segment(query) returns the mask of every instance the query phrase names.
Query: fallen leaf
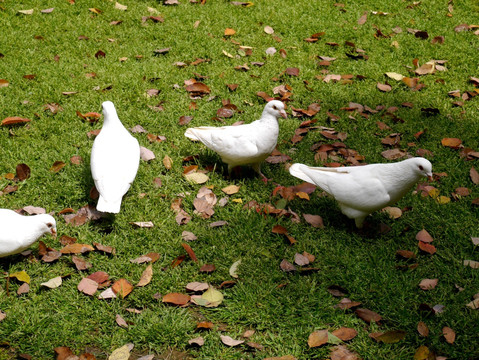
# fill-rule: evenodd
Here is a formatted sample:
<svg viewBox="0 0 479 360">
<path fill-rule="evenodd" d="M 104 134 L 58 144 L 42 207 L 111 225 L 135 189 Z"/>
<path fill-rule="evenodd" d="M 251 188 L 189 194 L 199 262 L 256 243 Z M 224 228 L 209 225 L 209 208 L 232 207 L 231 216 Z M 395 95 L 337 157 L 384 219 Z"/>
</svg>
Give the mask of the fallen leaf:
<svg viewBox="0 0 479 360">
<path fill-rule="evenodd" d="M 180 306 L 184 306 L 189 303 L 189 302 L 191 298 L 189 295 L 178 293 L 170 293 L 163 296 L 162 301 L 162 302 L 174 305 Z"/>
<path fill-rule="evenodd" d="M 210 229 L 211 228 L 224 226 L 228 224 L 228 222 L 226 221 L 220 220 L 222 221 L 217 221 L 209 224 Z"/>
<path fill-rule="evenodd" d="M 220 335 L 221 340 L 223 343 L 224 344 L 228 346 L 233 347 L 241 344 L 244 343 L 244 340 L 236 340 L 228 336 L 222 335 Z"/>
<path fill-rule="evenodd" d="M 2 126 L 6 126 L 20 124 L 24 124 L 31 121 L 30 119 L 19 117 L 8 117 L 4 119 L 3 119 L 1 123 Z"/>
<path fill-rule="evenodd" d="M 456 138 L 444 138 L 441 140 L 441 144 L 445 147 L 449 147 L 454 149 L 458 149 L 461 146 L 462 142 L 460 139 Z"/>
<path fill-rule="evenodd" d="M 201 296 L 201 298 L 207 302 L 205 305 L 207 307 L 216 307 L 220 305 L 223 301 L 224 297 L 222 293 L 213 287 L 210 286 Z"/>
<path fill-rule="evenodd" d="M 50 171 L 55 172 L 55 173 L 60 171 L 60 170 L 67 164 L 61 161 L 55 161 L 52 166 L 51 165 Z"/>
<path fill-rule="evenodd" d="M 310 263 L 309 258 L 301 254 L 297 253 L 295 254 L 295 258 L 294 260 L 295 264 L 299 265 L 300 266 L 308 265 Z"/>
<path fill-rule="evenodd" d="M 116 314 L 116 316 L 115 320 L 117 324 L 121 327 L 126 328 L 128 328 L 128 325 L 124 319 L 118 314 Z"/>
<path fill-rule="evenodd" d="M 470 177 L 473 183 L 477 185 L 479 184 L 479 174 L 477 170 L 473 167 L 472 166 L 469 173 L 470 175 Z"/>
<path fill-rule="evenodd" d="M 153 269 L 151 264 L 147 266 L 147 267 L 143 272 L 138 283 L 136 285 L 137 287 L 141 287 L 145 286 L 150 283 L 153 275 Z"/>
<path fill-rule="evenodd" d="M 153 222 L 149 221 L 145 222 L 129 222 L 134 226 L 140 228 L 150 228 L 154 227 L 154 226 Z"/>
<path fill-rule="evenodd" d="M 376 340 L 382 342 L 386 344 L 393 344 L 398 342 L 402 340 L 406 337 L 406 332 L 402 330 L 390 330 L 376 337 Z"/>
<path fill-rule="evenodd" d="M 202 321 L 204 322 L 199 322 L 196 327 L 198 329 L 204 329 L 209 330 L 213 328 L 214 326 L 215 325 L 211 322 L 207 321 Z"/>
<path fill-rule="evenodd" d="M 204 265 L 200 267 L 199 271 L 202 272 L 210 273 L 215 271 L 216 269 L 215 265 L 213 264 L 204 264 Z"/>
<path fill-rule="evenodd" d="M 456 334 L 454 330 L 446 326 L 442 328 L 442 333 L 447 343 L 452 344 L 454 343 L 456 336 Z"/>
<path fill-rule="evenodd" d="M 389 216 L 390 218 L 395 219 L 400 218 L 402 215 L 402 211 L 400 208 L 396 207 L 391 207 L 389 206 L 384 208 L 380 211 L 386 212 Z"/>
<path fill-rule="evenodd" d="M 468 266 L 474 269 L 479 269 L 479 261 L 469 260 L 464 260 L 463 263 L 464 266 Z"/>
<path fill-rule="evenodd" d="M 78 254 L 87 252 L 94 251 L 94 248 L 90 245 L 86 244 L 72 243 L 73 244 L 68 244 L 59 251 L 63 254 Z"/>
<path fill-rule="evenodd" d="M 274 29 L 270 26 L 265 26 L 264 28 L 264 32 L 267 34 L 272 34 L 274 33 Z"/>
<path fill-rule="evenodd" d="M 28 293 L 30 289 L 29 284 L 25 283 L 24 283 L 17 289 L 17 295 L 20 295 Z M 0 316 L 0 321 L 2 320 L 1 317 L 1 313 Z"/>
<path fill-rule="evenodd" d="M 92 267 L 92 264 L 83 259 L 76 256 L 72 256 L 72 260 L 76 267 L 78 271 L 81 271 L 86 270 Z"/>
<path fill-rule="evenodd" d="M 380 91 L 385 92 L 390 92 L 392 89 L 392 87 L 388 84 L 377 83 L 377 87 Z"/>
<path fill-rule="evenodd" d="M 91 279 L 87 278 L 82 278 L 81 282 L 78 284 L 77 289 L 87 295 L 91 296 L 97 291 L 98 287 L 98 283 L 95 281 Z"/>
<path fill-rule="evenodd" d="M 404 77 L 403 75 L 398 73 L 392 72 L 387 72 L 384 74 L 390 78 L 395 79 L 393 80 L 401 81 Z"/>
<path fill-rule="evenodd" d="M 133 344 L 128 344 L 116 349 L 112 352 L 108 358 L 108 360 L 128 360 L 130 356 L 130 353 L 133 347 Z"/>
<path fill-rule="evenodd" d="M 193 233 L 188 231 L 183 231 L 181 236 L 184 241 L 192 241 L 197 240 L 197 236 Z"/>
<path fill-rule="evenodd" d="M 42 286 L 52 289 L 59 287 L 62 283 L 62 277 L 60 276 L 58 276 L 40 284 Z"/>
<path fill-rule="evenodd" d="M 358 332 L 354 329 L 352 328 L 342 327 L 338 329 L 333 331 L 332 334 L 337 337 L 343 341 L 348 341 L 352 339 L 357 336 Z"/>
<path fill-rule="evenodd" d="M 292 264 L 286 260 L 284 259 L 283 259 L 280 264 L 280 268 L 285 272 L 289 272 L 296 271 L 296 267 Z"/>
<path fill-rule="evenodd" d="M 116 298 L 116 295 L 112 289 L 113 288 L 109 288 L 100 293 L 101 294 L 97 297 L 100 299 L 111 299 Z"/>
<path fill-rule="evenodd" d="M 29 9 L 27 10 L 18 10 L 19 13 L 26 15 L 32 15 L 34 11 L 34 9 Z"/>
<path fill-rule="evenodd" d="M 235 34 L 237 32 L 234 29 L 230 28 L 226 28 L 224 32 L 224 35 L 227 36 L 231 36 Z"/>
<path fill-rule="evenodd" d="M 424 337 L 427 337 L 429 334 L 429 330 L 427 326 L 424 322 L 420 321 L 419 321 L 417 326 L 417 330 L 420 335 Z"/>
<path fill-rule="evenodd" d="M 371 322 L 379 323 L 382 319 L 380 315 L 375 312 L 368 309 L 362 308 L 360 308 L 355 310 L 356 315 L 369 324 Z"/>
<path fill-rule="evenodd" d="M 304 219 L 312 226 L 316 228 L 320 228 L 323 229 L 324 227 L 324 225 L 322 217 L 318 215 L 304 214 L 303 215 Z"/>
<path fill-rule="evenodd" d="M 324 329 L 326 330 L 319 330 L 315 331 L 309 335 L 308 340 L 308 346 L 311 348 L 321 346 L 327 343 L 328 341 L 328 330 Z"/>
<path fill-rule="evenodd" d="M 6 313 L 2 312 L 1 310 L 0 313 L 0 322 L 4 320 L 6 317 Z"/>
<path fill-rule="evenodd" d="M 237 272 L 238 268 L 241 263 L 241 259 L 233 263 L 229 270 L 229 272 L 230 276 L 234 278 L 238 278 L 238 276 Z"/>
<path fill-rule="evenodd" d="M 423 229 L 416 234 L 416 240 L 426 243 L 429 243 L 434 241 L 434 240 L 430 234 L 424 229 Z"/>
<path fill-rule="evenodd" d="M 209 177 L 203 173 L 193 172 L 194 173 L 189 173 L 185 175 L 185 178 L 189 181 L 198 184 L 202 184 L 206 183 L 209 179 Z"/>
<path fill-rule="evenodd" d="M 423 345 L 416 350 L 416 351 L 413 358 L 415 360 L 429 360 L 436 359 L 436 357 L 429 349 L 429 348 Z"/>
<path fill-rule="evenodd" d="M 432 255 L 433 254 L 437 251 L 434 245 L 420 241 L 418 242 L 418 246 L 420 249 L 421 250 L 428 253 Z"/>
<path fill-rule="evenodd" d="M 362 25 L 366 23 L 367 19 L 368 12 L 366 11 L 365 11 L 362 16 L 358 19 L 358 25 Z"/>
<path fill-rule="evenodd" d="M 360 357 L 355 353 L 349 350 L 346 346 L 342 345 L 340 345 L 331 349 L 331 351 L 330 356 L 331 360 L 360 360 Z"/>
<path fill-rule="evenodd" d="M 182 246 L 188 254 L 191 259 L 195 262 L 198 262 L 198 260 L 194 252 L 191 247 L 191 246 L 186 243 L 181 243 Z"/>
<path fill-rule="evenodd" d="M 54 348 L 54 351 L 57 355 L 56 359 L 59 360 L 65 360 L 75 358 L 77 358 L 73 353 L 71 349 L 70 348 L 65 346 L 60 346 L 62 347 L 58 347 Z"/>
<path fill-rule="evenodd" d="M 154 153 L 150 150 L 144 147 L 140 146 L 140 155 L 141 159 L 145 161 L 149 161 L 155 159 L 155 157 Z"/>
<path fill-rule="evenodd" d="M 204 341 L 203 337 L 199 336 L 201 337 L 193 338 L 195 339 L 190 339 L 188 342 L 189 345 L 193 345 L 193 344 L 198 346 L 202 346 L 204 345 Z"/>
<path fill-rule="evenodd" d="M 230 185 L 222 189 L 222 191 L 228 195 L 232 195 L 238 193 L 240 188 L 240 186 L 234 185 Z"/>
<path fill-rule="evenodd" d="M 124 298 L 129 295 L 134 288 L 126 279 L 122 278 L 113 283 L 112 288 L 116 295 L 122 297 L 120 298 Z"/>
<path fill-rule="evenodd" d="M 127 10 L 127 6 L 121 4 L 117 2 L 115 4 L 115 8 L 119 10 L 125 11 Z"/>
<path fill-rule="evenodd" d="M 187 291 L 196 292 L 203 292 L 209 289 L 209 285 L 208 283 L 200 282 L 190 282 L 185 287 Z"/>
<path fill-rule="evenodd" d="M 9 278 L 15 278 L 19 281 L 30 284 L 30 276 L 24 271 L 18 271 L 20 272 L 15 272 L 8 275 Z"/>
</svg>

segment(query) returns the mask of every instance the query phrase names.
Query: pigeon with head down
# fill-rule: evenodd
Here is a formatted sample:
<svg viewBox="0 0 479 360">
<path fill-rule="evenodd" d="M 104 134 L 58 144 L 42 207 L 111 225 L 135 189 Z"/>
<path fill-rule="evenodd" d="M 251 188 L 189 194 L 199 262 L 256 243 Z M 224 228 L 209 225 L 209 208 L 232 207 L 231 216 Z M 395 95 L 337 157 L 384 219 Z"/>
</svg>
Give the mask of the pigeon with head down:
<svg viewBox="0 0 479 360">
<path fill-rule="evenodd" d="M 127 192 L 135 178 L 138 170 L 140 157 L 140 149 L 138 141 L 134 138 L 122 124 L 117 114 L 114 105 L 110 100 L 102 103 L 104 119 L 104 123 L 100 133 L 94 141 L 91 153 L 91 172 L 96 188 L 99 193 L 99 197 L 97 205 L 97 210 L 102 212 L 119 213 L 123 195 Z"/>
<path fill-rule="evenodd" d="M 290 174 L 298 178 L 318 186 L 337 200 L 343 214 L 354 220 L 357 227 L 361 228 L 366 217 L 373 212 L 393 204 L 403 197 L 415 183 L 425 176 L 432 179 L 432 165 L 427 159 L 416 157 L 394 163 L 378 164 L 334 168 L 322 167 L 312 167 L 297 163 L 292 165 L 289 169 Z"/>
<path fill-rule="evenodd" d="M 30 216 L 23 216 L 9 209 L 0 209 L 0 257 L 3 257 L 19 253 L 23 251 L 29 247 L 43 235 L 49 233 L 56 238 L 56 220 L 50 215 L 46 214 L 42 214 Z"/>
<path fill-rule="evenodd" d="M 204 127 L 188 128 L 185 133 L 185 136 L 191 139 L 200 141 L 206 146 L 220 155 L 222 159 L 228 166 L 228 173 L 231 174 L 232 169 L 237 166 L 246 165 L 250 165 L 259 174 L 264 178 L 264 176 L 261 172 L 261 164 L 276 147 L 279 130 L 278 117 L 287 118 L 284 105 L 281 101 L 273 100 L 266 104 L 260 119 L 248 124 L 235 126 L 213 127 Z"/>
</svg>

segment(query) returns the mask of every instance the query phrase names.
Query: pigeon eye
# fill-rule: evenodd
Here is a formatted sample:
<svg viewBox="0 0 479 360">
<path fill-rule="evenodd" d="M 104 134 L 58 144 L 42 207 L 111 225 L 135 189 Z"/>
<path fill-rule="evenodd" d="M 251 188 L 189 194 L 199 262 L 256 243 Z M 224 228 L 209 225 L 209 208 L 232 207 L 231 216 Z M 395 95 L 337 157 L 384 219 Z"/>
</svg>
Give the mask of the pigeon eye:
<svg viewBox="0 0 479 360">
<path fill-rule="evenodd" d="M 277 108 L 274 104 L 273 106 L 273 109 L 276 110 L 277 110 Z"/>
<path fill-rule="evenodd" d="M 47 223 L 47 227 L 50 228 L 54 225 L 51 223 Z"/>
<path fill-rule="evenodd" d="M 422 165 L 419 165 L 419 168 L 422 172 L 424 169 Z"/>
</svg>

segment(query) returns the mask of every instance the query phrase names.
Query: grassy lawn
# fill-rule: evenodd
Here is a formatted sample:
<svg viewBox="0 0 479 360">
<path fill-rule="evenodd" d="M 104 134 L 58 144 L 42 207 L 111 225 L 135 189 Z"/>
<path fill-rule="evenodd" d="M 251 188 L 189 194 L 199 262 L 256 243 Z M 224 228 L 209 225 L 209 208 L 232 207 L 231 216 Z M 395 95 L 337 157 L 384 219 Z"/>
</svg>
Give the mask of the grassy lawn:
<svg viewBox="0 0 479 360">
<path fill-rule="evenodd" d="M 127 343 L 134 344 L 131 359 L 150 354 L 160 359 L 259 359 L 291 355 L 288 359 L 339 359 L 333 343 L 308 347 L 308 338 L 315 330 L 355 329 L 357 336 L 340 344 L 364 359 L 428 359 L 425 348 L 444 359 L 479 359 L 479 312 L 467 306 L 479 292 L 479 269 L 463 265 L 464 260 L 479 260 L 479 252 L 470 237 L 478 237 L 479 189 L 470 176 L 471 167 L 478 169 L 479 97 L 478 65 L 479 27 L 456 27 L 461 24 L 478 25 L 479 6 L 472 1 L 328 1 L 255 1 L 252 6 L 235 5 L 224 0 L 168 5 L 162 1 L 122 0 L 123 10 L 108 0 L 0 1 L 0 120 L 15 116 L 30 119 L 30 123 L 0 127 L 0 208 L 19 209 L 29 205 L 43 207 L 56 218 L 59 238 L 43 237 L 45 245 L 60 251 L 62 234 L 76 239 L 81 244 L 99 243 L 116 248 L 115 255 L 96 251 L 75 255 L 93 266 L 79 272 L 68 254 L 52 262 L 43 262 L 38 243 L 32 246 L 32 253 L 1 259 L 0 310 L 7 315 L 0 323 L 0 360 L 27 354 L 36 359 L 55 358 L 54 348 L 66 346 L 77 355 L 87 352 L 102 360 Z M 367 229 L 361 232 L 319 188 L 307 196 L 283 199 L 277 188 L 301 184 L 287 172 L 287 163 L 299 162 L 317 166 L 333 162 L 350 165 L 338 149 L 319 155 L 318 146 L 340 142 L 364 158 L 359 163 L 390 162 L 381 153 L 395 148 L 413 156 L 425 153 L 437 175 L 425 196 L 411 192 L 395 205 L 404 212 L 397 220 L 380 211 L 369 216 Z M 164 141 L 150 141 L 147 133 L 133 133 L 142 146 L 153 151 L 157 159 L 141 162 L 138 174 L 117 215 L 75 226 L 65 223 L 61 210 L 97 204 L 90 196 L 92 186 L 89 159 L 94 137 L 86 134 L 101 127 L 102 119 L 92 124 L 76 113 L 101 112 L 101 102 L 112 100 L 125 127 L 142 126 L 148 133 L 167 137 Z M 286 99 L 288 119 L 281 119 L 277 150 L 291 158 L 288 162 L 263 164 L 262 171 L 271 180 L 266 184 L 246 169 L 233 179 L 227 179 L 224 165 L 216 154 L 183 136 L 187 126 L 232 124 L 237 121 L 250 122 L 259 118 L 266 102 L 256 94 L 263 91 L 274 98 L 273 88 L 290 85 Z M 135 286 L 149 264 L 129 261 L 151 252 L 159 253 L 149 285 L 134 288 L 126 298 L 99 300 L 100 289 L 91 297 L 76 289 L 82 278 L 98 271 L 107 272 L 112 283 L 123 278 Z M 187 293 L 185 286 L 193 281 L 209 283 L 225 296 L 217 308 L 194 305 L 180 307 L 161 302 L 166 293 Z M 205 183 L 219 199 L 228 197 L 226 206 L 215 205 L 211 219 L 194 213 L 194 201 L 201 186 L 184 178 L 184 166 L 197 165 L 210 179 Z M 362 303 L 358 306 L 381 315 L 382 321 L 367 323 L 353 309 L 343 310 L 335 307 L 343 297 Z M 311 271 L 283 271 L 280 265 L 284 259 L 293 264 L 296 252 L 315 255 Z M 431 234 L 437 253 L 420 251 L 415 235 L 424 228 Z M 193 78 L 207 85 L 211 92 L 192 100 L 184 82 Z M 251 200 L 287 210 L 284 216 L 244 209 Z M 22 282 L 5 275 L 25 270 L 31 279 L 28 293 L 17 295 Z M 227 99 L 239 109 L 231 118 L 217 119 L 217 111 Z M 198 240 L 187 242 L 199 261 L 194 262 L 183 248 L 182 231 L 194 232 Z M 192 221 L 179 226 L 172 205 L 179 201 Z M 24 181 L 11 180 L 18 164 L 28 164 L 32 175 Z M 305 221 L 303 214 L 321 215 L 325 228 L 315 228 Z M 293 116 L 315 102 L 322 107 L 314 116 Z M 316 121 L 303 136 L 290 141 L 304 120 Z M 286 237 L 272 232 L 274 225 L 282 225 L 296 241 L 292 246 Z M 63 284 L 51 290 L 40 284 L 61 275 Z M 422 290 L 418 284 L 424 279 L 439 279 L 434 289 Z M 232 348 L 222 343 L 220 335 L 246 341 Z M 431 60 L 446 60 L 421 68 L 435 72 L 417 76 L 414 71 Z M 458 149 L 442 145 L 443 138 L 461 139 Z M 416 257 L 408 260 L 396 255 L 397 250 L 410 250 Z M 240 191 L 228 196 L 221 189 L 234 183 Z M 208 320 L 214 326 L 208 330 L 197 329 L 197 324 Z M 405 81 L 384 76 L 389 71 L 408 77 Z M 134 227 L 131 222 L 153 222 L 153 228 Z M 231 277 L 230 268 L 239 259 L 238 278 Z M 443 337 L 444 326 L 454 330 L 455 339 Z M 427 324 L 428 336 L 417 331 L 419 321 Z M 343 288 L 343 296 L 330 294 L 331 286 Z M 194 117 L 188 125 L 179 125 L 180 116 Z M 187 341 L 202 336 L 203 346 L 191 345 Z M 215 264 L 214 272 L 199 271 L 204 264 Z M 56 172 L 49 169 L 58 160 L 66 165 Z M 395 142 L 392 146 L 381 143 L 391 134 Z M 127 322 L 126 327 L 117 325 L 117 314 Z M 214 221 L 227 221 L 227 225 L 211 228 Z M 377 341 L 370 333 L 387 333 Z M 77 164 L 69 160 L 76 155 L 83 159 Z M 380 92 L 377 83 L 391 85 Z M 226 28 L 234 29 L 235 34 L 225 36 Z M 246 330 L 254 330 L 254 335 L 243 337 Z M 225 281 L 236 281 L 230 286 L 219 286 Z M 268 47 L 278 51 L 268 56 Z M 318 33 L 314 42 L 305 40 Z M 8 186 L 19 187 L 7 194 Z M 233 92 L 227 85 L 238 84 Z"/>
</svg>

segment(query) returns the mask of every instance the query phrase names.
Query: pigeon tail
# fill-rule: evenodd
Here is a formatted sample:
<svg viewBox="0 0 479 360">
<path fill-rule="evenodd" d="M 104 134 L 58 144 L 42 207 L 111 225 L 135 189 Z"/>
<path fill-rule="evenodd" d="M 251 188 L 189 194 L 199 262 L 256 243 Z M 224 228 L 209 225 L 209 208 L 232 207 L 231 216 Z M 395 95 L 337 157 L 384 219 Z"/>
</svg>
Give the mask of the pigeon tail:
<svg viewBox="0 0 479 360">
<path fill-rule="evenodd" d="M 115 213 L 119 213 L 120 211 L 121 204 L 122 200 L 122 198 L 116 201 L 112 202 L 107 202 L 100 194 L 97 205 L 96 209 L 101 212 Z"/>
<path fill-rule="evenodd" d="M 184 136 L 185 135 L 188 138 L 194 140 L 199 140 L 199 139 L 194 132 L 194 129 L 192 128 L 188 128 L 185 132 Z"/>
<path fill-rule="evenodd" d="M 312 184 L 316 184 L 315 183 L 312 178 L 307 175 L 304 171 L 308 168 L 306 165 L 298 163 L 294 163 L 289 169 L 290 174 L 302 180 Z"/>
</svg>

